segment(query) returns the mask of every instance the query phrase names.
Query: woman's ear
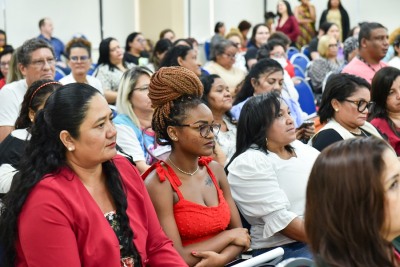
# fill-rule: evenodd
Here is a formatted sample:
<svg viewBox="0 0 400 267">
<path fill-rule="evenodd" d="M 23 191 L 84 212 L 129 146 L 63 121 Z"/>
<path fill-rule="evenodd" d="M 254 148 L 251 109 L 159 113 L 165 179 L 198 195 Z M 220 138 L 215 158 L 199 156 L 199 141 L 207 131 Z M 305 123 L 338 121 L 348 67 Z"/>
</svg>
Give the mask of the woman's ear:
<svg viewBox="0 0 400 267">
<path fill-rule="evenodd" d="M 178 64 L 181 66 L 182 66 L 184 59 L 182 57 L 178 57 L 177 60 Z"/>
<path fill-rule="evenodd" d="M 75 147 L 74 140 L 71 135 L 70 135 L 68 131 L 64 130 L 62 130 L 59 136 L 61 141 L 69 152 L 70 150 L 71 152 L 75 150 Z"/>
<path fill-rule="evenodd" d="M 340 102 L 336 99 L 332 99 L 331 101 L 331 105 L 333 109 L 337 112 L 339 111 L 340 106 Z"/>
<path fill-rule="evenodd" d="M 173 141 L 178 141 L 178 134 L 175 127 L 173 126 L 169 126 L 167 127 L 167 131 L 169 138 Z"/>
<path fill-rule="evenodd" d="M 258 84 L 258 80 L 257 82 L 256 78 L 251 78 L 250 82 L 251 82 L 252 87 L 255 88 Z"/>
<path fill-rule="evenodd" d="M 35 113 L 36 112 L 32 110 L 34 109 L 29 108 L 29 111 L 28 116 L 31 122 L 34 122 Z"/>
</svg>

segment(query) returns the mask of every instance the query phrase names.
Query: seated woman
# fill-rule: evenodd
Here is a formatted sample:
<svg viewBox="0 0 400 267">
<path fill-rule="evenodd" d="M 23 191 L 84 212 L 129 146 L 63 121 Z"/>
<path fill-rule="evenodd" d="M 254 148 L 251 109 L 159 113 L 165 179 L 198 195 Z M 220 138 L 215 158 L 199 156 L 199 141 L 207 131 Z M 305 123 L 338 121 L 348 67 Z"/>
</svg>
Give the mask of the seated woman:
<svg viewBox="0 0 400 267">
<path fill-rule="evenodd" d="M 62 267 L 127 266 L 187 266 L 162 230 L 148 194 L 138 171 L 126 158 L 116 155 L 116 131 L 112 121 L 112 113 L 104 97 L 94 88 L 86 84 L 73 83 L 56 90 L 48 99 L 43 110 L 38 112 L 31 132 L 32 136 L 26 151 L 26 156 L 21 166 L 20 179 L 14 179 L 10 191 L 7 195 L 0 219 L 0 242 L 5 256 L 0 263 L 1 266 L 51 266 L 55 264 Z"/>
<path fill-rule="evenodd" d="M 305 227 L 311 249 L 315 256 L 316 266 L 350 266 L 355 267 L 400 266 L 400 254 L 391 243 L 395 238 L 400 236 L 400 218 L 398 214 L 400 207 L 400 190 L 399 186 L 400 166 L 398 159 L 388 143 L 381 139 L 370 137 L 371 138 L 355 139 L 338 142 L 321 152 L 312 169 L 307 186 L 305 221 Z"/>
<path fill-rule="evenodd" d="M 122 149 L 126 153 L 132 158 L 140 172 L 143 173 L 156 159 L 157 151 L 160 152 L 155 141 L 155 134 L 151 127 L 153 113 L 153 109 L 151 105 L 151 101 L 148 96 L 148 87 L 150 82 L 150 78 L 153 73 L 145 67 L 134 67 L 124 73 L 121 79 L 118 91 L 117 106 L 118 114 L 114 121 L 118 133 L 117 138 L 117 143 Z M 170 150 L 163 147 L 162 150 Z"/>
<path fill-rule="evenodd" d="M 35 115 L 38 110 L 42 109 L 47 99 L 51 93 L 62 86 L 60 83 L 52 80 L 39 80 L 33 83 L 32 83 L 25 94 L 21 107 L 20 113 L 15 124 L 15 130 L 10 133 L 0 144 L 0 194 L 4 194 L 9 191 L 13 178 L 19 171 L 20 161 L 24 154 L 25 149 L 30 138 L 31 128 L 34 122 Z"/>
<path fill-rule="evenodd" d="M 369 115 L 369 119 L 372 125 L 376 127 L 379 132 L 384 135 L 399 157 L 400 155 L 400 70 L 393 67 L 384 67 L 377 72 L 372 80 L 371 99 L 375 104 Z"/>
<path fill-rule="evenodd" d="M 172 42 L 168 39 L 164 38 L 157 41 L 154 48 L 153 52 L 149 59 L 149 64 L 146 65 L 149 69 L 153 71 L 153 72 L 158 70 L 160 66 L 160 62 L 161 62 L 165 55 L 172 46 Z"/>
<path fill-rule="evenodd" d="M 94 72 L 94 76 L 98 78 L 101 81 L 104 92 L 104 96 L 109 104 L 115 104 L 117 97 L 118 93 L 117 93 L 119 82 L 124 72 L 134 66 L 134 63 L 129 63 L 123 60 L 124 53 L 117 40 L 111 37 L 105 39 L 101 41 L 99 48 L 99 57 L 96 70 Z"/>
<path fill-rule="evenodd" d="M 322 93 L 322 85 L 325 78 L 328 73 L 332 72 L 336 73 L 340 68 L 344 61 L 337 60 L 338 49 L 338 45 L 337 41 L 333 36 L 325 35 L 320 38 L 318 44 L 318 52 L 320 57 L 312 61 L 308 71 L 309 78 L 310 77 L 314 92 L 318 93 Z"/>
<path fill-rule="evenodd" d="M 163 59 L 160 64 L 160 68 L 163 67 L 180 66 L 188 69 L 194 72 L 197 76 L 201 76 L 201 70 L 199 64 L 197 60 L 197 51 L 190 46 L 182 45 L 178 45 L 172 47 L 165 55 Z"/>
<path fill-rule="evenodd" d="M 282 93 L 282 96 L 286 103 L 289 107 L 293 118 L 295 127 L 298 128 L 303 122 L 301 109 L 289 96 L 283 88 L 284 80 L 284 72 L 282 66 L 275 60 L 267 58 L 269 59 L 263 59 L 257 62 L 252 68 L 245 78 L 243 85 L 234 101 L 231 113 L 234 119 L 238 121 L 243 105 L 253 96 L 259 95 L 276 90 Z M 297 139 L 309 139 L 314 133 L 314 128 L 313 124 L 297 130 Z"/>
<path fill-rule="evenodd" d="M 255 25 L 253 28 L 251 37 L 247 45 L 247 51 L 245 55 L 246 65 L 246 66 L 249 71 L 256 62 L 257 62 L 257 58 L 256 58 L 258 50 L 263 44 L 267 43 L 268 40 L 270 36 L 270 31 L 268 27 L 263 23 L 262 23 Z"/>
<path fill-rule="evenodd" d="M 142 34 L 143 33 L 137 32 L 133 32 L 127 36 L 125 46 L 124 61 L 130 63 L 132 63 L 136 65 L 144 65 L 140 63 L 144 63 L 146 64 L 148 63 L 149 53 L 145 50 L 145 46 L 146 40 Z M 141 62 L 140 61 L 141 59 L 145 61 Z"/>
<path fill-rule="evenodd" d="M 166 161 L 160 161 L 153 165 L 143 176 L 149 193 L 161 224 L 168 237 L 172 239 L 175 247 L 189 266 L 224 266 L 249 247 L 250 239 L 247 229 L 242 228 L 240 217 L 230 193 L 230 189 L 222 166 L 218 163 L 204 157 L 212 154 L 215 144 L 214 139 L 220 130 L 220 125 L 215 123 L 211 111 L 201 100 L 203 89 L 201 82 L 193 72 L 181 67 L 162 68 L 152 76 L 149 88 L 149 96 L 155 109 L 152 124 L 159 144 L 170 144 L 172 148 L 171 153 Z"/>
<path fill-rule="evenodd" d="M 232 108 L 232 98 L 227 85 L 224 80 L 217 75 L 213 74 L 211 75 L 201 77 L 201 81 L 203 85 L 204 89 L 202 100 L 210 109 L 214 118 L 214 122 L 221 125 L 220 131 L 216 138 L 217 143 L 221 150 L 220 152 L 216 151 L 216 160 L 224 166 L 234 154 L 236 145 L 236 126 L 230 113 L 230 109 Z M 220 153 L 224 155 L 219 155 Z"/>
<path fill-rule="evenodd" d="M 237 52 L 238 54 L 238 49 L 235 44 L 231 41 L 227 40 L 222 40 L 215 45 L 211 58 L 212 61 L 203 68 L 211 74 L 216 74 L 220 76 L 227 84 L 229 88 L 230 92 L 233 97 L 235 96 L 235 90 L 237 85 L 244 79 L 245 75 L 244 71 L 234 66 Z"/>
<path fill-rule="evenodd" d="M 265 94 L 253 97 L 245 104 L 238 122 L 236 151 L 227 167 L 229 183 L 231 187 L 232 195 L 241 213 L 251 226 L 251 231 L 253 256 L 261 254 L 279 246 L 285 250 L 284 259 L 295 257 L 304 257 L 311 258 L 311 254 L 306 245 L 307 237 L 304 230 L 303 218 L 305 199 L 305 191 L 309 174 L 313 164 L 319 152 L 313 148 L 297 140 L 293 119 L 290 115 L 290 111 L 284 100 L 275 92 Z"/>
<path fill-rule="evenodd" d="M 318 112 L 321 124 L 326 124 L 320 129 L 318 133 L 311 138 L 309 142 L 312 146 L 320 151 L 331 144 L 341 140 L 358 137 L 367 137 L 373 135 L 381 139 L 382 137 L 373 125 L 366 121 L 369 112 L 374 104 L 370 99 L 370 85 L 365 79 L 349 74 L 332 74 L 327 81 L 326 87 L 322 95 L 321 103 Z"/>
<path fill-rule="evenodd" d="M 60 83 L 64 85 L 66 84 L 78 82 L 81 83 L 86 83 L 94 87 L 102 93 L 103 93 L 103 89 L 100 80 L 94 77 L 87 74 L 91 66 L 91 43 L 83 38 L 74 38 L 67 44 L 65 50 L 68 57 L 68 65 L 71 69 L 71 73 L 60 80 Z"/>
</svg>

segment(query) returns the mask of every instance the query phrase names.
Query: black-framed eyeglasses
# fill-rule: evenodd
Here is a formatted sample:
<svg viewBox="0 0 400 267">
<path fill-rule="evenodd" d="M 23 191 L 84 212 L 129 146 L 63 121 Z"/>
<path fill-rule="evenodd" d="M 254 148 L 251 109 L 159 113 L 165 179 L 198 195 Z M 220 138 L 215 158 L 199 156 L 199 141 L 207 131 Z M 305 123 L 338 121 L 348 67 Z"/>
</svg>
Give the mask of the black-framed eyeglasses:
<svg viewBox="0 0 400 267">
<path fill-rule="evenodd" d="M 372 101 L 368 102 L 362 99 L 358 101 L 352 100 L 344 99 L 344 101 L 352 103 L 356 105 L 357 107 L 358 112 L 362 113 L 363 111 L 364 113 L 365 109 L 369 109 L 368 110 L 374 106 L 375 102 Z"/>
<path fill-rule="evenodd" d="M 204 124 L 200 125 L 196 124 L 187 124 L 175 125 L 178 127 L 189 127 L 194 128 L 199 130 L 200 134 L 203 138 L 207 138 L 211 131 L 214 135 L 218 135 L 219 132 L 221 127 L 221 124 L 213 123 L 211 124 Z"/>
</svg>

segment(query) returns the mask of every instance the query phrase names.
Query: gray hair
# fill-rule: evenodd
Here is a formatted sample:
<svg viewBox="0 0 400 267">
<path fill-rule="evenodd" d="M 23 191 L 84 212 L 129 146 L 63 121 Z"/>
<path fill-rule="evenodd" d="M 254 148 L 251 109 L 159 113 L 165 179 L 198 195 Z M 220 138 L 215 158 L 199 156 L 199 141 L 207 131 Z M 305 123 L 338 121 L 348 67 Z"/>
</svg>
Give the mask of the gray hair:
<svg viewBox="0 0 400 267">
<path fill-rule="evenodd" d="M 343 44 L 343 50 L 345 59 L 347 62 L 349 54 L 354 51 L 354 50 L 358 48 L 359 44 L 358 42 L 358 38 L 351 36 L 346 39 Z"/>
<path fill-rule="evenodd" d="M 232 41 L 224 39 L 217 43 L 215 45 L 212 50 L 211 58 L 209 58 L 213 61 L 215 61 L 217 56 L 224 54 L 227 48 L 232 46 L 237 47 Z"/>
<path fill-rule="evenodd" d="M 27 66 L 30 62 L 31 64 L 31 54 L 35 51 L 41 48 L 48 48 L 52 53 L 55 58 L 55 54 L 53 48 L 50 44 L 43 40 L 38 38 L 31 38 L 33 39 L 26 40 L 18 50 L 17 58 L 18 62 L 24 66 Z"/>
</svg>

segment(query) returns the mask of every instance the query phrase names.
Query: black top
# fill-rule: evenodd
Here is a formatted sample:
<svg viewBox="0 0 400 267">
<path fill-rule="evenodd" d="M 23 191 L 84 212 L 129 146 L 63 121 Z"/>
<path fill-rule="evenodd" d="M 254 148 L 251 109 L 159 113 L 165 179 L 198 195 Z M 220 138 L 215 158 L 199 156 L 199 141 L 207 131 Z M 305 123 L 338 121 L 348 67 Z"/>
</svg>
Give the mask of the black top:
<svg viewBox="0 0 400 267">
<path fill-rule="evenodd" d="M 309 49 L 310 53 L 313 52 L 317 52 L 318 45 L 319 39 L 316 37 L 315 37 L 310 41 L 309 45 Z"/>
<path fill-rule="evenodd" d="M 135 65 L 139 65 L 139 58 L 149 58 L 149 54 L 145 51 L 143 51 L 140 53 L 140 57 L 137 57 L 129 53 L 125 52 L 124 55 L 124 60 L 125 62 L 134 63 Z"/>
<path fill-rule="evenodd" d="M 336 130 L 332 129 L 321 130 L 318 134 L 316 134 L 313 140 L 312 145 L 317 150 L 321 151 L 327 147 L 328 146 L 336 142 L 343 140 L 341 136 Z M 361 134 L 359 135 L 352 133 L 355 137 L 364 138 L 362 137 L 367 137 L 371 136 L 371 134 L 363 130 L 361 130 Z"/>
<path fill-rule="evenodd" d="M 26 148 L 28 142 L 26 140 L 22 140 L 10 134 L 1 142 L 0 147 L 0 165 L 3 164 L 9 164 L 13 166 L 14 168 L 18 169 L 19 163 L 22 156 L 25 152 L 25 148 Z"/>
</svg>

